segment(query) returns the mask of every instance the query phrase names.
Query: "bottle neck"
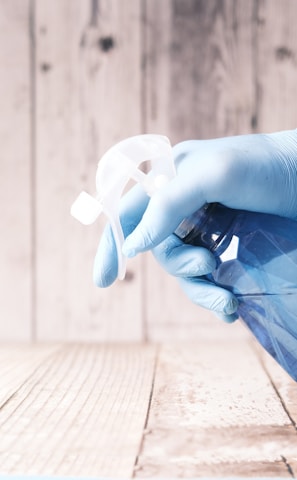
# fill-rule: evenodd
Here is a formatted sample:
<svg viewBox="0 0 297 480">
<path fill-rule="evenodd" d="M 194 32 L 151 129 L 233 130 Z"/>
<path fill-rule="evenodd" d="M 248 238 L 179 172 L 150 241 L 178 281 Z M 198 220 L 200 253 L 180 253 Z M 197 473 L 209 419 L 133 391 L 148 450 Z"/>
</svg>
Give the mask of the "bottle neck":
<svg viewBox="0 0 297 480">
<path fill-rule="evenodd" d="M 220 256 L 228 246 L 234 232 L 232 226 L 239 212 L 236 210 L 230 209 L 218 203 L 209 203 L 211 204 L 206 204 L 200 209 L 182 222 L 179 226 L 175 233 L 186 243 L 191 245 L 204 247 L 211 251 L 216 256 Z"/>
</svg>

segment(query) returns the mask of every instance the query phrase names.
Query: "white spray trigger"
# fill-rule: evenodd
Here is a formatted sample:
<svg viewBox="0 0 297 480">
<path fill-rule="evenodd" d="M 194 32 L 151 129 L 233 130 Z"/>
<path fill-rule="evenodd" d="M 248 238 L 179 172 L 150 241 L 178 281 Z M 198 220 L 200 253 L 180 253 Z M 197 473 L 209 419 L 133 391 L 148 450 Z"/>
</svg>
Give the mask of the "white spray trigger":
<svg viewBox="0 0 297 480">
<path fill-rule="evenodd" d="M 175 171 L 171 145 L 169 139 L 161 135 L 145 134 L 128 138 L 116 144 L 105 153 L 99 162 L 96 175 L 96 186 L 97 194 L 95 198 L 83 191 L 71 207 L 71 214 L 83 224 L 92 224 L 102 211 L 108 218 L 112 228 L 117 250 L 118 264 L 118 279 L 124 279 L 126 269 L 126 260 L 122 253 L 122 248 L 124 237 L 119 217 L 119 203 L 123 192 L 129 180 L 132 179 L 141 184 L 148 195 L 151 196 L 175 176 Z M 140 164 L 147 161 L 151 162 L 151 169 L 146 173 L 139 169 Z"/>
<path fill-rule="evenodd" d="M 83 224 L 88 225 L 92 224 L 97 218 L 102 211 L 102 206 L 98 200 L 87 193 L 82 191 L 76 200 L 72 205 L 71 210 L 71 215 Z"/>
</svg>

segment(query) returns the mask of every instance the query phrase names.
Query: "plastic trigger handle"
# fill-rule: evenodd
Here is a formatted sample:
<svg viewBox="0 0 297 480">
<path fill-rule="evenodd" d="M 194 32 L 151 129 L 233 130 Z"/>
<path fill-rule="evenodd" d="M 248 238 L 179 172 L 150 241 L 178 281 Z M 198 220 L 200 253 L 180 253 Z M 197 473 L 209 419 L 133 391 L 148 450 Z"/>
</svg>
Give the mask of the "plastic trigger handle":
<svg viewBox="0 0 297 480">
<path fill-rule="evenodd" d="M 175 171 L 171 145 L 169 139 L 163 135 L 145 134 L 128 138 L 118 143 L 109 149 L 99 161 L 96 176 L 96 187 L 97 193 L 95 198 L 83 191 L 71 207 L 71 214 L 83 224 L 92 224 L 102 211 L 108 217 L 116 244 L 118 263 L 118 279 L 124 279 L 126 270 L 126 259 L 122 253 L 122 248 L 124 237 L 119 217 L 119 203 L 124 190 L 129 180 L 132 179 L 142 185 L 147 194 L 151 196 L 175 176 Z M 150 162 L 151 168 L 147 169 L 149 173 L 145 173 L 138 167 L 144 162 Z"/>
</svg>

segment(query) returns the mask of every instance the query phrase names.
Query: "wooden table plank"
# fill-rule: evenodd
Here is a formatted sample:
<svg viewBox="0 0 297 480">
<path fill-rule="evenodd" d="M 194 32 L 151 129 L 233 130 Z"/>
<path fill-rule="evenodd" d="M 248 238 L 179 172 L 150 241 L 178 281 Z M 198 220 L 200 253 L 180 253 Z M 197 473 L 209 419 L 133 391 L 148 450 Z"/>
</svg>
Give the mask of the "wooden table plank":
<svg viewBox="0 0 297 480">
<path fill-rule="evenodd" d="M 0 423 L 0 474 L 54 475 L 127 477 L 132 475 L 134 464 L 138 454 L 147 413 L 152 384 L 155 359 L 155 346 L 127 345 L 112 346 L 66 346 L 42 364 L 6 404 L 1 408 Z"/>
<path fill-rule="evenodd" d="M 257 350 L 244 337 L 228 339 L 224 337 L 214 340 L 206 336 L 198 343 L 160 346 L 156 368 L 156 347 L 140 345 L 67 345 L 1 346 L 0 353 L 1 398 L 0 403 L 0 475 L 49 475 L 124 478 L 188 478 L 234 476 L 292 478 L 296 473 L 297 436 L 294 420 L 296 402 L 295 385 L 269 358 L 259 359 Z"/>
<path fill-rule="evenodd" d="M 153 478 L 157 477 L 170 478 L 175 477 L 184 478 L 204 476 L 292 476 L 290 460 L 294 461 L 297 450 L 297 440 L 296 431 L 269 379 L 248 342 L 217 341 L 183 346 L 166 346 L 161 349 L 158 362 L 154 390 L 146 434 L 138 462 L 136 476 Z"/>
<path fill-rule="evenodd" d="M 274 359 L 263 350 L 258 348 L 257 350 L 259 355 L 263 362 L 265 368 L 278 395 L 282 404 L 290 419 L 295 430 L 297 430 L 297 384 L 279 365 Z M 293 475 L 297 476 L 297 450 L 292 458 L 287 459 L 291 467 L 292 473 Z"/>
<path fill-rule="evenodd" d="M 262 349 L 257 349 L 261 359 L 268 374 L 283 403 L 284 407 L 287 411 L 292 421 L 296 427 L 297 421 L 297 384 L 280 366 L 275 360 Z"/>
<path fill-rule="evenodd" d="M 22 344 L 8 345 L 0 344 L 0 409 L 9 400 L 34 373 L 39 368 L 41 364 L 58 350 L 60 346 L 54 345 L 30 345 Z"/>
</svg>

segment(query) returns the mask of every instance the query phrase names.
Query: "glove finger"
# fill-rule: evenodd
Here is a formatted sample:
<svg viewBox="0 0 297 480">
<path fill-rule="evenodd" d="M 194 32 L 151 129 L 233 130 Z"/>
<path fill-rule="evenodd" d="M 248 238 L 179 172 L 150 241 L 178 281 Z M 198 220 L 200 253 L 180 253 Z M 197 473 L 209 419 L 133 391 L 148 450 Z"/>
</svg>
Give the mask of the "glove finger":
<svg viewBox="0 0 297 480">
<path fill-rule="evenodd" d="M 215 312 L 221 315 L 222 314 L 228 318 L 236 312 L 238 306 L 238 302 L 235 296 L 229 291 L 218 286 L 201 277 L 199 278 L 183 278 L 179 280 L 181 287 L 188 297 L 192 302 Z"/>
<path fill-rule="evenodd" d="M 97 250 L 95 257 L 93 269 L 93 280 L 96 286 L 101 288 L 105 288 L 112 284 L 117 278 L 118 266 L 116 247 L 110 225 L 107 225 L 104 231 Z"/>
<path fill-rule="evenodd" d="M 107 287 L 113 283 L 116 280 L 118 271 L 118 266 L 116 246 L 110 225 L 108 224 L 105 229 L 100 240 L 98 248 L 95 257 L 93 269 L 93 280 L 96 285 L 101 288 Z M 140 221 L 147 204 L 148 200 L 147 196 L 139 185 L 136 185 L 122 198 L 120 206 L 120 219 L 123 231 L 124 237 L 130 234 L 135 228 Z"/>
<path fill-rule="evenodd" d="M 149 197 L 147 195 L 144 191 L 142 186 L 137 184 L 124 195 L 121 199 L 119 207 L 119 211 L 120 219 L 124 235 L 124 237 L 128 236 L 135 228 L 137 226 L 141 219 L 149 201 Z"/>
<path fill-rule="evenodd" d="M 189 245 L 182 242 L 176 235 L 173 234 L 168 237 L 156 247 L 153 249 L 153 253 L 156 259 L 169 274 L 179 277 L 194 277 L 209 274 L 216 268 L 216 261 L 213 255 L 207 249 Z"/>
<path fill-rule="evenodd" d="M 216 263 L 214 256 L 206 249 L 184 244 L 177 236 L 173 234 L 166 239 L 153 249 L 153 253 L 156 259 L 167 272 L 172 275 L 178 277 L 195 277 L 211 273 L 215 269 Z M 208 289 L 214 287 L 213 295 L 221 295 L 223 290 L 224 297 L 220 300 L 230 302 L 234 301 L 229 298 L 230 291 L 226 295 L 226 291 L 212 284 L 206 280 L 194 278 L 194 281 L 199 289 L 199 284 Z M 219 312 L 215 312 L 219 318 L 228 323 L 234 322 L 238 317 L 236 312 L 230 314 Z M 187 286 L 190 279 L 184 279 Z M 204 292 L 200 291 L 204 299 L 205 299 Z M 194 302 L 201 304 L 200 300 Z M 188 288 L 185 289 L 188 296 Z M 191 284 L 191 290 L 194 288 Z M 207 303 L 206 307 L 209 308 Z"/>
<path fill-rule="evenodd" d="M 123 251 L 126 256 L 130 257 L 134 256 L 138 253 L 154 248 L 162 241 L 174 232 L 183 219 L 191 214 L 199 208 L 205 203 L 204 197 L 200 195 L 201 191 L 198 187 L 192 188 L 188 180 L 181 175 L 175 178 L 153 196 L 148 204 L 140 223 L 131 235 L 125 240 Z"/>
</svg>

